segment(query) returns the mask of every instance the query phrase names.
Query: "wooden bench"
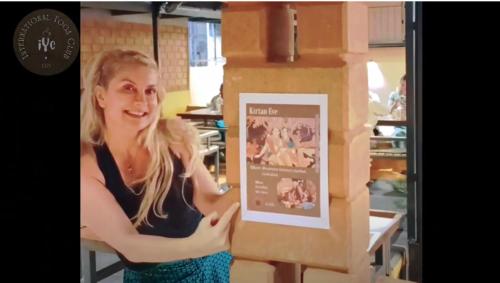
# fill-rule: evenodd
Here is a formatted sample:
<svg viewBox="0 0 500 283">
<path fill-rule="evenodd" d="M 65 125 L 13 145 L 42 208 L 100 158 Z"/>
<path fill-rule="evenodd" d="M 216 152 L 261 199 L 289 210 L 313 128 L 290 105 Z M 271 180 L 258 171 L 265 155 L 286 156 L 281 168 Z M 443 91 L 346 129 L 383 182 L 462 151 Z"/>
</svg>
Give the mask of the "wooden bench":
<svg viewBox="0 0 500 283">
<path fill-rule="evenodd" d="M 370 241 L 368 251 L 369 255 L 375 257 L 375 268 L 374 277 L 382 276 L 386 276 L 390 274 L 391 244 L 391 240 L 396 234 L 400 227 L 404 214 L 399 212 L 380 210 L 370 210 Z"/>
</svg>

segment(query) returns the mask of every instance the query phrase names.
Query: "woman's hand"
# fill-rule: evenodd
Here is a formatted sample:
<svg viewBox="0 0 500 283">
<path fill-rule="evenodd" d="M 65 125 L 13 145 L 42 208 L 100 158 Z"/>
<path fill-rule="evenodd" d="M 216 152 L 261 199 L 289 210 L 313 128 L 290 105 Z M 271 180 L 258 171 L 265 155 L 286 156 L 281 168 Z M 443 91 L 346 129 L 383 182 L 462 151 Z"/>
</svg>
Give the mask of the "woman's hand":
<svg viewBox="0 0 500 283">
<path fill-rule="evenodd" d="M 212 212 L 201 220 L 196 231 L 189 237 L 193 244 L 193 248 L 196 249 L 195 254 L 199 255 L 199 257 L 208 255 L 228 250 L 230 246 L 229 239 L 230 222 L 234 214 L 238 209 L 240 205 L 239 203 L 234 203 L 219 219 L 216 211 Z"/>
</svg>

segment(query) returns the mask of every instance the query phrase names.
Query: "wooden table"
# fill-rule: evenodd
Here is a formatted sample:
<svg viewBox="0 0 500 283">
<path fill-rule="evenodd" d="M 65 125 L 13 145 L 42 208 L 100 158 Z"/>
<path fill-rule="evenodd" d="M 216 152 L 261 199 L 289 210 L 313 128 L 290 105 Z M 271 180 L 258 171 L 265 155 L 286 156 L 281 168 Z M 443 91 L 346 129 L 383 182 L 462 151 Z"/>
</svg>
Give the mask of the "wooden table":
<svg viewBox="0 0 500 283">
<path fill-rule="evenodd" d="M 208 126 L 208 121 L 211 120 L 215 121 L 216 120 L 222 120 L 223 116 L 221 112 L 207 108 L 202 108 L 204 109 L 200 109 L 179 113 L 177 113 L 177 116 L 181 117 L 183 119 L 200 120 L 204 120 L 206 126 L 207 124 Z"/>
<path fill-rule="evenodd" d="M 387 276 L 390 272 L 390 258 L 391 240 L 399 228 L 402 220 L 403 213 L 393 211 L 375 210 L 370 210 L 370 216 L 369 220 L 370 224 L 370 241 L 368 251 L 371 256 L 375 256 L 376 265 L 381 265 L 380 269 L 376 271 L 376 276 L 380 275 Z"/>
<path fill-rule="evenodd" d="M 370 180 L 376 180 L 387 173 L 386 170 L 392 170 L 394 173 L 401 174 L 407 171 L 407 152 L 406 148 L 393 148 L 392 145 L 388 148 L 382 148 L 379 144 L 377 148 L 371 148 L 370 151 L 371 164 L 370 165 Z M 406 137 L 371 137 L 370 140 L 373 141 L 401 141 L 406 140 Z"/>
<path fill-rule="evenodd" d="M 405 120 L 378 120 L 376 125 L 379 126 L 405 126 L 407 125 L 407 121 Z"/>
</svg>

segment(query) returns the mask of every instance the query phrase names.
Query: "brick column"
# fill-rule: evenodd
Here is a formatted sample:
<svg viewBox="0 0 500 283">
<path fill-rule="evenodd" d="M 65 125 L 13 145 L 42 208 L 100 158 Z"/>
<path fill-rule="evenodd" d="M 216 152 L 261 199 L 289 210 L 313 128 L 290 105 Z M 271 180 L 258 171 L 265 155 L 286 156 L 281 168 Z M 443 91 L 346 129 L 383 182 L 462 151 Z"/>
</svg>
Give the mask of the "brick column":
<svg viewBox="0 0 500 283">
<path fill-rule="evenodd" d="M 369 282 L 369 257 L 367 251 L 369 240 L 369 194 L 366 185 L 369 179 L 369 131 L 363 126 L 367 122 L 368 102 L 368 87 L 365 54 L 368 50 L 368 17 L 366 5 L 361 3 L 328 2 L 318 3 L 289 3 L 297 11 L 298 31 L 298 55 L 294 62 L 287 62 L 286 57 L 290 51 L 290 35 L 277 36 L 279 26 L 286 34 L 291 25 L 286 3 L 233 3 L 227 4 L 222 13 L 222 51 L 227 60 L 224 71 L 224 118 L 228 127 L 227 150 L 227 181 L 235 187 L 222 201 L 239 200 L 239 146 L 238 117 L 239 92 L 266 93 L 326 93 L 328 97 L 328 142 L 330 213 L 331 230 L 314 229 L 240 221 L 242 215 L 238 215 L 234 228 L 231 251 L 238 259 L 244 259 L 233 266 L 232 278 L 252 277 L 248 279 L 267 278 L 265 282 L 272 282 L 269 275 L 274 270 L 265 264 L 270 261 L 299 263 L 305 266 L 304 282 Z M 247 282 L 235 278 L 233 282 Z M 277 38 L 285 42 L 273 42 Z"/>
</svg>

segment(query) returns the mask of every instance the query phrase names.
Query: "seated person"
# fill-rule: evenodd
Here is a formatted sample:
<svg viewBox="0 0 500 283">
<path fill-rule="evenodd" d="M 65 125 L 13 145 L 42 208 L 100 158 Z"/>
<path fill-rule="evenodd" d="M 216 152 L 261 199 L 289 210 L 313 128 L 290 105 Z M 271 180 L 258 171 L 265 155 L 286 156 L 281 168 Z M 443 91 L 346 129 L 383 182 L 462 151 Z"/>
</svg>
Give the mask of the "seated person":
<svg viewBox="0 0 500 283">
<path fill-rule="evenodd" d="M 403 75 L 400 80 L 400 84 L 397 90 L 391 93 L 389 97 L 388 106 L 390 110 L 391 115 L 397 120 L 406 120 L 406 75 Z M 395 131 L 393 136 L 400 137 L 406 137 L 406 127 L 395 127 Z M 395 142 L 395 146 L 401 148 L 405 148 L 405 142 L 401 141 L 402 142 Z"/>
<path fill-rule="evenodd" d="M 223 84 L 221 84 L 220 89 L 220 91 L 218 95 L 214 96 L 211 100 L 209 104 L 210 109 L 215 111 L 222 112 L 223 102 Z"/>
<path fill-rule="evenodd" d="M 221 84 L 219 94 L 213 98 L 211 102 L 212 108 L 213 109 L 218 111 L 222 113 L 223 101 L 223 84 Z M 221 135 L 221 141 L 225 143 L 225 125 L 224 120 L 215 120 L 215 125 L 217 128 L 224 129 L 219 131 Z"/>
<path fill-rule="evenodd" d="M 391 92 L 389 96 L 388 102 L 388 106 L 390 110 L 391 115 L 397 120 L 406 120 L 406 75 L 403 75 L 400 80 L 400 84 L 396 91 Z"/>
</svg>

